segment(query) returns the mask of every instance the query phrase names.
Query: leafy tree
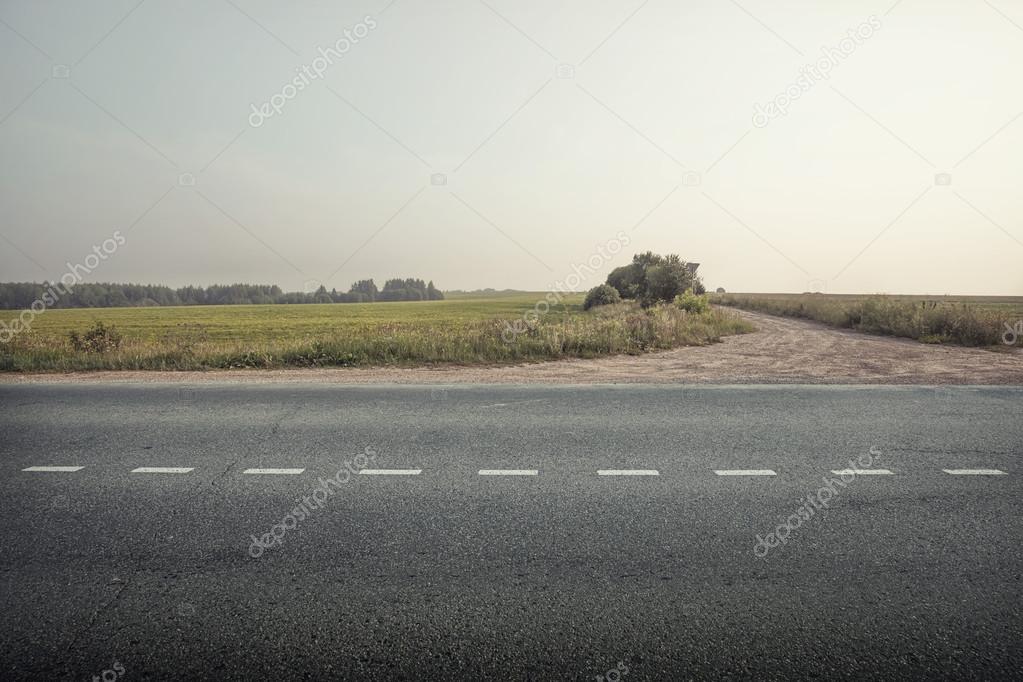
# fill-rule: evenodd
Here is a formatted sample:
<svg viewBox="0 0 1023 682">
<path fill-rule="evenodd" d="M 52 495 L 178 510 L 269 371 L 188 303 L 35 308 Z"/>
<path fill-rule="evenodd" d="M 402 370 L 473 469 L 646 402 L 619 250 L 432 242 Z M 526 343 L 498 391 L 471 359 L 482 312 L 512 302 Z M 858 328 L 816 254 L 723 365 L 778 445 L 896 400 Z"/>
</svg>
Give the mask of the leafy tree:
<svg viewBox="0 0 1023 682">
<path fill-rule="evenodd" d="M 379 300 L 386 301 L 403 301 L 436 300 L 430 298 L 428 286 L 422 279 L 392 279 L 387 281 L 380 295 Z M 434 288 L 435 294 L 439 295 L 439 293 Z"/>
<path fill-rule="evenodd" d="M 333 303 L 333 300 L 330 295 L 327 291 L 324 285 L 321 284 L 320 286 L 313 295 L 313 298 L 316 303 Z"/>
<path fill-rule="evenodd" d="M 588 292 L 584 302 L 584 310 L 588 310 L 596 306 L 620 303 L 622 299 L 618 291 L 613 287 L 607 284 L 603 284 L 593 288 Z"/>
<path fill-rule="evenodd" d="M 648 306 L 658 302 L 671 301 L 691 286 L 693 278 L 691 273 L 685 262 L 677 254 L 670 254 L 658 262 L 647 267 L 645 274 L 646 287 L 640 298 L 642 305 Z"/>
<path fill-rule="evenodd" d="M 609 273 L 607 280 L 607 284 L 616 290 L 622 298 L 634 299 L 639 297 L 642 292 L 644 273 L 644 269 L 633 262 L 632 264 L 616 268 Z"/>
<path fill-rule="evenodd" d="M 371 302 L 375 301 L 379 292 L 375 283 L 372 279 L 367 280 L 361 280 L 353 284 L 349 293 L 356 295 L 359 302 Z"/>
<path fill-rule="evenodd" d="M 615 289 L 622 298 L 639 300 L 643 306 L 649 306 L 661 302 L 669 302 L 691 287 L 698 295 L 704 291 L 703 286 L 686 261 L 676 254 L 664 256 L 649 251 L 644 253 L 634 255 L 632 263 L 615 269 L 608 276 L 607 284 Z"/>
</svg>

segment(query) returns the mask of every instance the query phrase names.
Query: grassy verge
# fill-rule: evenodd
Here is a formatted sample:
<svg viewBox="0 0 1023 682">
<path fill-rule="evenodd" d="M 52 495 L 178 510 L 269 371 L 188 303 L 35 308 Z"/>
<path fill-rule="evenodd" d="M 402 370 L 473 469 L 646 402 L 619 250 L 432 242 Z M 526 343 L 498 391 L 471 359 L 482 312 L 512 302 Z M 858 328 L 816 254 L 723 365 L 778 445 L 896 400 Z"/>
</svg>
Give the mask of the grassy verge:
<svg viewBox="0 0 1023 682">
<path fill-rule="evenodd" d="M 1003 336 L 1023 319 L 1023 297 L 977 297 L 969 299 L 875 296 L 855 296 L 812 294 L 793 295 L 783 294 L 720 294 L 712 297 L 713 303 L 775 315 L 809 319 L 835 326 L 871 333 L 909 338 L 928 343 L 948 343 L 969 346 L 1004 346 Z M 1023 345 L 1023 335 L 1019 335 L 1014 345 Z"/>
<path fill-rule="evenodd" d="M 246 368 L 389 366 L 497 364 L 636 353 L 679 346 L 710 344 L 727 335 L 752 331 L 752 327 L 730 311 L 714 310 L 695 315 L 667 305 L 645 311 L 630 303 L 584 311 L 575 296 L 517 334 L 508 334 L 509 323 L 521 318 L 543 295 L 520 294 L 487 300 L 471 299 L 424 303 L 270 306 L 232 306 L 126 309 L 54 310 L 40 315 L 31 328 L 0 347 L 0 370 L 17 372 L 105 370 L 192 370 Z M 87 331 L 99 321 L 116 336 L 86 343 Z"/>
</svg>

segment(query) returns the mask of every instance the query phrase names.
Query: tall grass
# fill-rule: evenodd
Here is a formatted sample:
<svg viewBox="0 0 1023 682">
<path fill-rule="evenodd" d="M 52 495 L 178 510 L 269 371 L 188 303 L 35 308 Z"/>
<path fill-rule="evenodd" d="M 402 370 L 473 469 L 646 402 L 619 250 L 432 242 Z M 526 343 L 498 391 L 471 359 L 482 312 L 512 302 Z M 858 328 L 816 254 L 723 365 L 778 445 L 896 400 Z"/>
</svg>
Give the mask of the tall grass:
<svg viewBox="0 0 1023 682">
<path fill-rule="evenodd" d="M 988 307 L 981 303 L 950 302 L 934 300 L 909 300 L 888 296 L 853 297 L 816 294 L 793 295 L 726 294 L 715 296 L 713 300 L 717 304 L 776 315 L 815 320 L 832 326 L 853 329 L 863 332 L 909 338 L 928 343 L 948 343 L 969 346 L 986 346 L 1003 345 L 1003 335 L 1023 317 L 1016 315 L 1011 307 L 999 304 Z M 1023 346 L 1022 338 L 1015 342 Z"/>
<path fill-rule="evenodd" d="M 90 352 L 72 343 L 71 331 L 60 335 L 31 331 L 0 347 L 0 371 L 158 370 L 193 370 L 243 368 L 325 367 L 499 364 L 567 358 L 588 358 L 613 354 L 633 354 L 685 345 L 702 345 L 716 342 L 723 336 L 751 331 L 753 327 L 729 311 L 715 310 L 693 315 L 670 305 L 643 310 L 634 304 L 620 304 L 583 312 L 576 306 L 570 306 L 560 314 L 543 317 L 507 342 L 508 318 L 437 320 L 426 318 L 407 320 L 385 318 L 298 334 L 280 328 L 276 334 L 212 335 L 200 324 L 178 325 L 157 335 L 140 328 L 123 334 L 118 347 Z M 89 311 L 101 317 L 104 311 Z"/>
</svg>

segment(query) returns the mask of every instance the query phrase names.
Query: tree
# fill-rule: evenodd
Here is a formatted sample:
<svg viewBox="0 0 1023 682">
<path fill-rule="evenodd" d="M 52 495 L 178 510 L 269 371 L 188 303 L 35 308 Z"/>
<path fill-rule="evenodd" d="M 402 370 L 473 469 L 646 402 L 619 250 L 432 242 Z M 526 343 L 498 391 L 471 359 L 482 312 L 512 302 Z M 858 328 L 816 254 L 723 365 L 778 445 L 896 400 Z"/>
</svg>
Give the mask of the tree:
<svg viewBox="0 0 1023 682">
<path fill-rule="evenodd" d="M 607 284 L 615 289 L 619 294 L 621 298 L 626 298 L 631 299 L 638 298 L 641 294 L 643 289 L 644 269 L 634 263 L 612 270 L 607 279 Z"/>
<path fill-rule="evenodd" d="M 643 306 L 648 306 L 658 302 L 670 301 L 691 287 L 693 277 L 685 262 L 677 254 L 670 254 L 659 262 L 648 267 L 645 274 L 646 288 L 640 299 Z"/>
<path fill-rule="evenodd" d="M 607 284 L 616 290 L 622 298 L 639 300 L 645 308 L 660 302 L 668 302 L 692 287 L 697 294 L 703 293 L 703 286 L 688 263 L 675 253 L 664 256 L 649 251 L 644 253 L 634 255 L 632 263 L 615 269 L 608 276 Z"/>
<path fill-rule="evenodd" d="M 596 306 L 615 304 L 621 302 L 621 298 L 619 292 L 613 287 L 607 284 L 603 284 L 593 288 L 588 292 L 584 302 L 584 310 L 588 310 Z"/>
<path fill-rule="evenodd" d="M 375 301 L 379 293 L 377 287 L 372 279 L 367 280 L 361 280 L 353 284 L 349 292 L 357 295 L 359 301 L 370 302 Z"/>
<path fill-rule="evenodd" d="M 622 298 L 631 299 L 643 299 L 647 289 L 647 272 L 650 268 L 663 262 L 664 257 L 649 251 L 644 253 L 634 255 L 633 262 L 628 265 L 617 268 L 609 274 L 607 283 L 618 291 Z"/>
<path fill-rule="evenodd" d="M 321 284 L 315 293 L 313 297 L 316 303 L 332 303 L 333 301 L 330 295 L 327 291 L 324 285 Z"/>
</svg>

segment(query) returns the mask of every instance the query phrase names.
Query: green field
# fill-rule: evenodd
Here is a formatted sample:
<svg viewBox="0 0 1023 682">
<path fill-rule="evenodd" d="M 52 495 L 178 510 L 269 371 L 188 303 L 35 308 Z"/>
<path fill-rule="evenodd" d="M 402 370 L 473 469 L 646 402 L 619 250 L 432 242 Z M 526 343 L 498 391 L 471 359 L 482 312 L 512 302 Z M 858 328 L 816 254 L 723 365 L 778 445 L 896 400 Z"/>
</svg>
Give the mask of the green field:
<svg viewBox="0 0 1023 682">
<path fill-rule="evenodd" d="M 0 345 L 0 371 L 65 371 L 99 369 L 140 369 L 173 370 L 254 367 L 367 366 L 453 364 L 492 364 L 642 352 L 646 350 L 712 343 L 725 334 L 747 332 L 751 327 L 724 310 L 697 315 L 687 314 L 669 305 L 645 311 L 630 303 L 583 312 L 581 294 L 569 296 L 518 334 L 509 333 L 509 324 L 533 309 L 545 294 L 542 293 L 466 294 L 442 301 L 402 303 L 159 307 L 49 310 L 36 317 L 29 330 Z M 98 322 L 114 330 L 120 341 L 104 349 L 75 349 L 70 334 L 84 334 Z M 7 321 L 15 318 L 19 311 L 0 311 Z"/>
<path fill-rule="evenodd" d="M 427 326 L 442 329 L 458 329 L 467 323 L 493 319 L 513 319 L 533 307 L 543 294 L 520 293 L 490 298 L 470 297 L 440 301 L 344 304 L 181 306 L 176 307 L 58 309 L 41 314 L 32 325 L 33 331 L 50 338 L 61 337 L 72 331 L 83 331 L 97 320 L 114 327 L 128 338 L 155 343 L 168 338 L 190 339 L 200 332 L 213 341 L 269 342 L 309 338 L 340 332 L 386 331 L 396 326 L 404 328 Z M 580 310 L 582 298 L 581 294 L 565 298 L 565 305 L 552 309 L 549 316 L 560 320 L 565 314 Z M 12 318 L 19 311 L 0 311 L 0 320 L 5 312 Z"/>
<path fill-rule="evenodd" d="M 947 343 L 972 346 L 1004 347 L 1003 337 L 1010 329 L 1015 330 L 1023 326 L 1023 297 L 881 295 L 799 294 L 735 294 L 713 294 L 710 299 L 716 304 L 770 314 L 814 320 L 838 327 L 848 328 L 871 333 L 911 338 L 928 343 Z M 1023 345 L 1023 333 L 1016 340 L 1016 345 Z"/>
</svg>

